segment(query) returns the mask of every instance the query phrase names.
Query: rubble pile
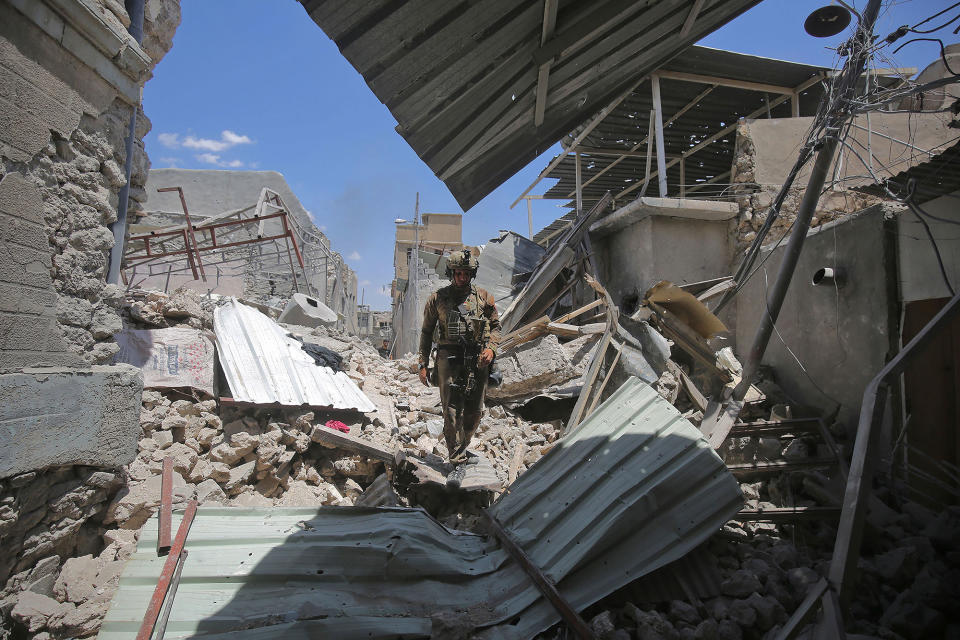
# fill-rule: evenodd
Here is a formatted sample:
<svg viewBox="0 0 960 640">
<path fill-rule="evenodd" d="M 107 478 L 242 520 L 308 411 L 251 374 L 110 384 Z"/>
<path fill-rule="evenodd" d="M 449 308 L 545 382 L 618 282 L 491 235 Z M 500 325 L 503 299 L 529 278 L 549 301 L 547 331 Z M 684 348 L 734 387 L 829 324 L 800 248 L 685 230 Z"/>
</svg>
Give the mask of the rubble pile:
<svg viewBox="0 0 960 640">
<path fill-rule="evenodd" d="M 202 505 L 246 507 L 304 507 L 366 505 L 421 506 L 448 527 L 486 533 L 481 512 L 492 494 L 412 486 L 404 473 L 405 459 L 440 464 L 446 457 L 438 389 L 420 384 L 415 357 L 386 361 L 370 343 L 329 328 L 284 327 L 303 342 L 336 352 L 346 373 L 376 406 L 377 412 L 323 411 L 292 407 L 227 404 L 176 389 L 144 390 L 140 417 L 141 437 L 135 462 L 116 472 L 79 468 L 26 474 L 5 481 L 0 527 L 4 540 L 17 539 L 25 552 L 0 564 L 10 577 L 0 596 L 4 616 L 38 638 L 88 637 L 98 631 L 124 563 L 134 549 L 140 530 L 160 506 L 163 459 L 173 460 L 172 500 L 175 507 L 195 498 Z M 830 519 L 788 524 L 734 519 L 704 545 L 717 562 L 718 589 L 707 596 L 648 602 L 619 590 L 583 612 L 598 639 L 639 638 L 738 640 L 772 637 L 828 569 L 837 529 Z M 958 632 L 949 606 L 960 594 L 960 559 L 954 542 L 960 537 L 960 510 L 953 508 L 937 513 L 906 501 L 897 510 L 876 508 L 871 524 L 881 524 L 866 541 L 857 591 L 847 628 L 874 638 L 913 640 Z M 546 334 L 504 354 L 499 361 L 505 383 L 492 391 L 471 449 L 488 461 L 505 489 L 559 441 L 571 405 L 556 402 L 576 399 L 601 336 L 594 334 L 568 339 Z M 746 509 L 837 505 L 842 487 L 818 470 L 802 470 L 741 483 Z M 129 295 L 125 309 L 130 326 L 211 328 L 215 302 L 183 288 L 171 295 L 142 292 Z M 823 455 L 823 445 L 810 438 L 733 437 L 720 452 L 728 465 L 779 459 L 796 460 Z M 682 378 L 705 381 L 702 369 L 670 360 L 652 386 L 695 422 L 701 415 Z M 767 371 L 757 383 L 760 393 L 743 416 L 790 416 L 784 395 Z M 720 349 L 716 358 L 736 374 L 738 364 L 729 349 Z M 563 637 L 559 625 L 539 637 Z"/>
<path fill-rule="evenodd" d="M 189 288 L 181 287 L 171 294 L 155 291 L 129 290 L 123 305 L 123 314 L 128 326 L 135 326 L 145 328 L 162 328 L 184 326 L 195 329 L 212 329 L 214 301 Z"/>
<path fill-rule="evenodd" d="M 112 496 L 124 482 L 121 473 L 96 468 L 75 466 L 21 474 L 0 482 L 0 538 L 4 551 L 0 556 L 0 610 L 5 621 L 13 620 L 22 625 L 36 638 L 51 637 L 83 637 L 95 633 L 112 595 L 126 554 L 133 550 L 135 531 L 104 531 L 100 524 Z M 6 638 L 10 630 L 0 625 L 0 637 Z"/>
</svg>

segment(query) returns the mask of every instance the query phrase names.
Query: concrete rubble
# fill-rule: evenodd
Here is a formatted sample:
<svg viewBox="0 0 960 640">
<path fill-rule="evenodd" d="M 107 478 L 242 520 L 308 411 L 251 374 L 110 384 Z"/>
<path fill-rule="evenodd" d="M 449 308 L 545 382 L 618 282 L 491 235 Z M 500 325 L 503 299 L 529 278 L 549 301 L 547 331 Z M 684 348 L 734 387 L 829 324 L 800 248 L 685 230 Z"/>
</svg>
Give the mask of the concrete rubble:
<svg viewBox="0 0 960 640">
<path fill-rule="evenodd" d="M 421 505 L 448 527 L 481 532 L 482 493 L 448 492 L 402 481 L 395 460 L 406 457 L 425 465 L 445 457 L 437 390 L 419 385 L 413 357 L 386 361 L 369 342 L 328 329 L 289 326 L 292 332 L 340 353 L 344 367 L 378 408 L 374 413 L 318 412 L 266 406 L 230 407 L 174 390 L 144 390 L 136 458 L 117 472 L 67 470 L 15 476 L 4 481 L 5 500 L 0 512 L 2 537 L 21 536 L 26 554 L 5 561 L 10 576 L 0 598 L 9 623 L 42 638 L 88 637 L 96 633 L 126 559 L 133 551 L 139 531 L 159 506 L 163 458 L 173 459 L 173 507 L 194 499 L 206 506 L 264 507 L 378 505 Z M 708 541 L 706 549 L 717 558 L 719 589 L 709 598 L 655 602 L 625 601 L 619 591 L 584 612 L 598 638 L 759 638 L 775 632 L 827 568 L 835 531 L 829 521 L 787 525 L 733 519 Z M 951 545 L 960 531 L 960 513 L 955 508 L 938 514 L 906 502 L 869 541 L 862 563 L 862 587 L 852 610 L 860 633 L 887 638 L 922 638 L 948 631 L 949 610 L 941 599 L 960 583 L 957 552 Z M 526 420 L 515 412 L 521 392 L 490 401 L 472 448 L 487 460 L 502 488 L 513 482 L 555 445 L 564 428 L 564 419 Z M 523 345 L 503 359 L 505 379 L 525 392 L 542 393 L 545 385 L 577 385 L 600 336 L 590 334 L 561 344 L 556 336 L 546 336 L 529 351 L 543 354 L 539 362 L 525 362 Z M 747 509 L 835 504 L 830 480 L 818 470 L 741 483 Z M 816 455 L 817 445 L 801 448 L 796 439 L 732 438 L 723 453 L 730 463 Z M 173 317 L 169 298 L 149 294 L 131 298 L 129 307 L 152 308 L 164 325 L 209 326 L 211 316 L 208 302 L 189 306 L 199 315 Z M 664 373 L 654 388 L 694 419 L 697 412 L 672 375 Z M 751 408 L 756 416 L 784 397 L 771 379 L 763 381 L 767 404 Z M 86 511 L 96 516 L 73 526 L 69 517 L 47 529 L 43 522 Z M 349 434 L 322 426 L 334 418 L 347 425 Z M 540 637 L 561 637 L 558 629 Z"/>
</svg>

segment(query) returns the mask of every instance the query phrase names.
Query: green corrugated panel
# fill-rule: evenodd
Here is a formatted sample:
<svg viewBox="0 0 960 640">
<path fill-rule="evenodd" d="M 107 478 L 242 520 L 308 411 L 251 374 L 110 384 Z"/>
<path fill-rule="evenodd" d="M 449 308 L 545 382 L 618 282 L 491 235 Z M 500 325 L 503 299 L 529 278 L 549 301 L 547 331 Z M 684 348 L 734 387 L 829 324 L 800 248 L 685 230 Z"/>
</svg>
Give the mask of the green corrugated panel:
<svg viewBox="0 0 960 640">
<path fill-rule="evenodd" d="M 493 638 L 528 638 L 559 619 L 524 573 L 492 539 L 447 530 L 419 509 L 320 508 L 316 509 L 200 509 L 187 543 L 190 551 L 167 630 L 167 639 L 225 634 L 233 638 L 293 637 L 384 638 L 429 636 L 430 615 L 446 611 L 486 629 L 484 635 Z M 514 485 L 491 510 L 578 609 L 584 607 L 625 584 L 686 554 L 719 528 L 742 504 L 739 486 L 695 428 L 646 385 L 632 378 Z M 131 558 L 99 637 L 128 638 L 136 632 L 163 563 L 155 554 L 156 521 L 146 525 L 137 553 Z"/>
</svg>

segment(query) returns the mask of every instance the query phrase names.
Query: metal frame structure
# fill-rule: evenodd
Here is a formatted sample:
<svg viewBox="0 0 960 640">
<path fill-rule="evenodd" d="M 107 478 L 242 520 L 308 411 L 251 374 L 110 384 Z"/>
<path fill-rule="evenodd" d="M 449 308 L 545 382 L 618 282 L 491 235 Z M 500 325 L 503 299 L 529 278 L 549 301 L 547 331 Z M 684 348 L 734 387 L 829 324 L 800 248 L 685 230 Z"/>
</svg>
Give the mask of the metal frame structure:
<svg viewBox="0 0 960 640">
<path fill-rule="evenodd" d="M 294 291 L 302 291 L 297 269 L 305 284 L 306 292 L 330 302 L 326 279 L 332 265 L 335 273 L 334 295 L 341 280 L 342 261 L 337 259 L 320 237 L 304 228 L 290 212 L 277 192 L 264 187 L 255 205 L 213 216 L 197 224 L 191 217 L 181 186 L 158 188 L 158 192 L 177 191 L 180 198 L 185 224 L 156 229 L 129 237 L 124 262 L 124 281 L 131 286 L 137 281 L 137 272 L 145 267 L 147 277 L 191 273 L 194 279 L 207 281 L 207 269 L 213 267 L 220 276 L 221 270 L 242 271 L 251 260 L 267 261 L 276 256 L 278 266 L 286 262 L 279 272 L 292 278 Z M 322 273 L 323 293 L 318 293 L 309 278 Z M 244 254 L 227 251 L 251 244 L 250 253 Z M 204 260 L 202 254 L 217 255 L 219 260 Z M 265 265 L 263 270 L 272 273 L 276 270 Z M 275 231 L 267 228 L 278 224 L 280 228 Z"/>
</svg>

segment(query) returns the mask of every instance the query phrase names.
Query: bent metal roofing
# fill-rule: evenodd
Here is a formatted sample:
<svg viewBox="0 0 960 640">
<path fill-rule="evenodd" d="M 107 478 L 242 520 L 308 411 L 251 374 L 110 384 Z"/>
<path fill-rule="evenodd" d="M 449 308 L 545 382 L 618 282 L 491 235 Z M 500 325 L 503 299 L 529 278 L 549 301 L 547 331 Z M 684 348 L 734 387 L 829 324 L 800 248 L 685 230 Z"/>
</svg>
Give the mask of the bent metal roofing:
<svg viewBox="0 0 960 640">
<path fill-rule="evenodd" d="M 590 0 L 492 0 L 470 1 L 428 0 L 348 2 L 329 0 L 300 0 L 307 12 L 332 40 L 398 121 L 397 130 L 448 188 L 466 211 L 550 146 L 632 86 L 638 79 L 752 6 L 760 0 Z"/>
<path fill-rule="evenodd" d="M 516 561 L 493 538 L 446 529 L 420 509 L 347 507 L 249 509 L 201 507 L 185 544 L 189 551 L 166 629 L 166 638 L 415 638 L 431 636 L 432 616 L 447 613 L 478 629 L 479 636 L 490 640 L 530 638 L 560 618 Z M 647 385 L 632 377 L 578 427 L 514 483 L 489 511 L 578 611 L 613 591 L 685 556 L 718 530 L 743 505 L 739 484 L 697 429 Z M 100 632 L 99 639 L 129 638 L 138 628 L 165 559 L 156 555 L 156 519 L 144 526 L 136 553 L 129 559 Z"/>
</svg>

